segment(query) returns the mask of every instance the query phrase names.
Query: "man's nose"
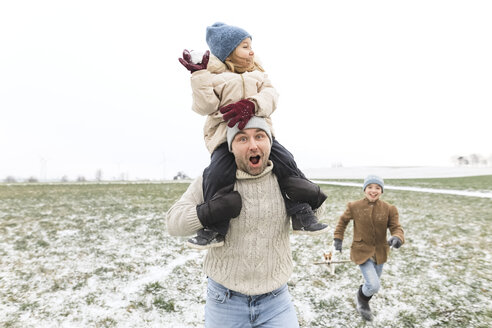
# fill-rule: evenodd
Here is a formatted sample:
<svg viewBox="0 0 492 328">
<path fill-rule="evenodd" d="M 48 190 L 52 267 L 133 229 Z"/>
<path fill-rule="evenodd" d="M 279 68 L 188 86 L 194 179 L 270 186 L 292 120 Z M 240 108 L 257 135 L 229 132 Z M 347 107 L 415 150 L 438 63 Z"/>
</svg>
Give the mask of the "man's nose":
<svg viewBox="0 0 492 328">
<path fill-rule="evenodd" d="M 259 147 L 258 146 L 257 141 L 253 138 L 250 139 L 249 147 L 250 149 L 255 150 Z"/>
</svg>

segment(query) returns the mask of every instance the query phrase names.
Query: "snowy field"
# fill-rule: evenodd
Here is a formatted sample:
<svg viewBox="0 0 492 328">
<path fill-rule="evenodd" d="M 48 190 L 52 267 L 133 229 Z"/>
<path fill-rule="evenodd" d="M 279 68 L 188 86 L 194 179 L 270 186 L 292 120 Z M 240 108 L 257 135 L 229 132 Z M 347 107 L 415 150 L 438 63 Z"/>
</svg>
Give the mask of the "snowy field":
<svg viewBox="0 0 492 328">
<path fill-rule="evenodd" d="M 492 175 L 492 166 L 483 167 L 473 166 L 458 166 L 438 167 L 416 166 L 408 167 L 344 167 L 322 168 L 311 168 L 303 169 L 303 171 L 310 179 L 332 179 L 336 178 L 343 179 L 362 179 L 369 174 L 376 174 L 386 179 L 404 179 L 427 178 L 436 178 L 459 177 L 473 176 Z"/>
<path fill-rule="evenodd" d="M 204 252 L 191 250 L 184 246 L 185 239 L 167 236 L 165 222 L 165 212 L 187 187 L 186 183 L 164 183 L 134 184 L 106 184 L 0 185 L 0 327 L 203 327 L 206 279 L 201 270 Z M 461 195 L 425 193 L 411 190 L 386 190 L 382 198 L 398 207 L 408 243 L 393 252 L 384 269 L 381 292 L 370 301 L 376 317 L 372 325 L 365 324 L 356 314 L 354 299 L 356 290 L 362 279 L 357 267 L 350 263 L 338 265 L 334 277 L 325 265 L 313 265 L 331 245 L 331 235 L 321 237 L 291 236 L 295 268 L 289 286 L 302 327 L 492 327 L 492 200 L 488 198 Z M 423 186 L 436 189 L 461 189 L 492 192 L 492 175 L 482 177 L 398 181 L 386 179 L 387 185 Z M 363 197 L 359 187 L 322 184 L 322 188 L 328 195 L 323 221 L 334 227 L 347 202 Z M 348 259 L 352 232 L 348 229 L 341 259 Z"/>
</svg>

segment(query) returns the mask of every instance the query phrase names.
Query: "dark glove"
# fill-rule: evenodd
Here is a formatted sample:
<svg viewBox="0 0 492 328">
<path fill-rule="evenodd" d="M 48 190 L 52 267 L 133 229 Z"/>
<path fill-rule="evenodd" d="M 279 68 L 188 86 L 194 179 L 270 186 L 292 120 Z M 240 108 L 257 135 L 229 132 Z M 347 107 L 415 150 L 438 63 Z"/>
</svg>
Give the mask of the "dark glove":
<svg viewBox="0 0 492 328">
<path fill-rule="evenodd" d="M 334 239 L 334 244 L 335 250 L 342 252 L 342 243 L 343 243 L 341 239 L 335 238 Z"/>
<path fill-rule="evenodd" d="M 393 236 L 388 239 L 388 245 L 397 249 L 402 245 L 402 243 L 401 239 L 395 236 Z"/>
<path fill-rule="evenodd" d="M 298 177 L 294 177 L 290 176 L 282 179 L 279 181 L 279 185 L 283 193 L 290 199 L 296 202 L 308 203 L 311 207 L 314 210 L 320 207 L 327 197 L 320 189 L 318 185 L 306 179 Z"/>
<path fill-rule="evenodd" d="M 235 103 L 220 108 L 220 112 L 225 115 L 223 115 L 224 120 L 228 122 L 228 126 L 232 128 L 235 124 L 239 122 L 238 127 L 241 131 L 246 125 L 249 120 L 255 113 L 255 105 L 251 100 L 243 99 Z"/>
<path fill-rule="evenodd" d="M 179 62 L 187 69 L 192 73 L 196 71 L 206 69 L 207 67 L 210 55 L 210 51 L 207 50 L 203 55 L 201 63 L 195 64 L 193 63 L 191 59 L 191 55 L 189 51 L 185 49 L 183 52 L 183 58 L 178 58 Z"/>
<path fill-rule="evenodd" d="M 239 216 L 242 206 L 242 200 L 240 195 L 237 191 L 233 191 L 234 184 L 228 186 L 223 188 L 216 192 L 210 200 L 201 204 L 196 207 L 199 220 L 204 227 L 212 226 L 222 221 L 229 220 L 232 218 Z"/>
</svg>

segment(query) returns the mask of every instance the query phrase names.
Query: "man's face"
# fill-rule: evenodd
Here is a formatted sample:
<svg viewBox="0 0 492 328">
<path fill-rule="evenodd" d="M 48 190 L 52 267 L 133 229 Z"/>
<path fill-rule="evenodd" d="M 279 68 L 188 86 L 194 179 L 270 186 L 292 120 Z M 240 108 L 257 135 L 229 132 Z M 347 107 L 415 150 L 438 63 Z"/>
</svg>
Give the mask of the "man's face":
<svg viewBox="0 0 492 328">
<path fill-rule="evenodd" d="M 372 183 L 374 184 L 369 184 L 366 188 L 364 192 L 367 198 L 370 202 L 374 202 L 378 200 L 380 197 L 382 193 L 382 187 L 377 184 Z"/>
<path fill-rule="evenodd" d="M 270 153 L 271 144 L 268 136 L 265 131 L 261 129 L 252 128 L 250 129 L 245 129 L 236 134 L 232 142 L 231 147 L 238 169 L 239 169 L 252 175 L 257 175 L 263 172 L 267 165 Z"/>
</svg>

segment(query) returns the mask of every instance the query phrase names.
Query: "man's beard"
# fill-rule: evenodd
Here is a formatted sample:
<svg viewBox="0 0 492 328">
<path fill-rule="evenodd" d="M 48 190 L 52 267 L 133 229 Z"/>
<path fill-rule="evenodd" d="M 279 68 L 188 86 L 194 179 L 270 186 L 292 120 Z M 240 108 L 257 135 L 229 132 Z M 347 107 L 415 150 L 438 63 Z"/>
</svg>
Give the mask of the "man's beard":
<svg viewBox="0 0 492 328">
<path fill-rule="evenodd" d="M 239 163 L 236 159 L 236 162 L 238 169 L 251 175 L 254 176 L 261 174 L 266 168 L 268 165 L 268 158 L 263 155 L 258 154 L 256 154 L 260 156 L 261 164 L 259 167 L 252 167 L 249 165 L 251 161 L 250 160 L 251 157 L 255 157 L 257 155 L 253 156 L 249 156 L 243 161 L 239 161 Z"/>
</svg>

